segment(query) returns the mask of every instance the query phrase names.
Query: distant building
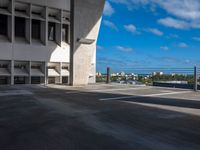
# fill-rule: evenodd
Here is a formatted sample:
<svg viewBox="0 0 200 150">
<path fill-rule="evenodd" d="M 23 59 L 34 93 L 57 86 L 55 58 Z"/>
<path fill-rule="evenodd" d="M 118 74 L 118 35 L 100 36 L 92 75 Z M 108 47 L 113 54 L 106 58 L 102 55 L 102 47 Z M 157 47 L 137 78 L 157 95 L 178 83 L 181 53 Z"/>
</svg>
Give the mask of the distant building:
<svg viewBox="0 0 200 150">
<path fill-rule="evenodd" d="M 101 72 L 97 72 L 96 75 L 96 76 L 100 76 L 98 77 L 102 76 Z"/>
<path fill-rule="evenodd" d="M 121 76 L 125 76 L 126 75 L 125 72 L 120 72 L 119 75 Z"/>
<path fill-rule="evenodd" d="M 161 72 L 153 72 L 153 74 L 152 72 L 153 76 L 159 75 L 163 75 L 165 73 Z"/>
</svg>

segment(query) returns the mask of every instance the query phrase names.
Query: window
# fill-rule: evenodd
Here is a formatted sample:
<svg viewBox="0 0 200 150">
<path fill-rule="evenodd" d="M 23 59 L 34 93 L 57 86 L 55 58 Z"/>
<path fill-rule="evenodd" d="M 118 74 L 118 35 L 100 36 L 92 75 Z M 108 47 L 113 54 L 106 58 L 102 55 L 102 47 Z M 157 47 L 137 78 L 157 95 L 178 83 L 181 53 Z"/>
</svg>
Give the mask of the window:
<svg viewBox="0 0 200 150">
<path fill-rule="evenodd" d="M 31 66 L 31 69 L 41 69 L 41 66 Z"/>
<path fill-rule="evenodd" d="M 5 15 L 0 15 L 0 35 L 7 35 L 7 27 L 8 25 L 7 20 L 7 16 Z"/>
<path fill-rule="evenodd" d="M 6 64 L 0 64 L 0 68 L 8 68 L 8 65 Z"/>
<path fill-rule="evenodd" d="M 48 40 L 51 41 L 55 41 L 55 23 L 49 23 L 48 26 Z"/>
<path fill-rule="evenodd" d="M 17 63 L 14 67 L 14 68 L 19 69 L 26 69 L 26 66 L 24 65 L 17 65 Z"/>
<path fill-rule="evenodd" d="M 62 28 L 62 41 L 63 41 L 67 43 L 69 42 L 69 34 L 68 36 L 69 32 L 69 26 L 65 24 L 64 24 Z"/>
<path fill-rule="evenodd" d="M 41 26 L 40 28 L 41 25 L 39 20 L 32 20 L 32 38 L 35 39 L 39 39 L 40 41 L 40 34 Z"/>
<path fill-rule="evenodd" d="M 25 19 L 24 18 L 16 17 L 15 18 L 15 36 L 18 37 L 25 37 Z"/>
<path fill-rule="evenodd" d="M 68 66 L 62 66 L 62 69 L 64 69 L 68 70 L 69 69 Z"/>
</svg>

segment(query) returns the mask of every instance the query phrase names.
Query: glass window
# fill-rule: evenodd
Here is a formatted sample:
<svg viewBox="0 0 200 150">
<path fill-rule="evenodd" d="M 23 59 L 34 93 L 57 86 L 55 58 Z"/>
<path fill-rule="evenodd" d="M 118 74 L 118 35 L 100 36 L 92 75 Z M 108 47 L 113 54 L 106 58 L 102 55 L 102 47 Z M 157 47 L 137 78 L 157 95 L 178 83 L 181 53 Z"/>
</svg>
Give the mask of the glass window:
<svg viewBox="0 0 200 150">
<path fill-rule="evenodd" d="M 69 32 L 69 26 L 65 24 L 64 24 L 62 28 L 62 41 L 63 41 L 67 43 L 69 42 L 69 34 L 68 36 Z"/>
<path fill-rule="evenodd" d="M 16 17 L 15 18 L 15 36 L 18 37 L 25 37 L 25 19 L 24 18 Z"/>
<path fill-rule="evenodd" d="M 0 15 L 0 35 L 7 35 L 7 27 L 8 25 L 7 20 L 7 16 L 5 15 Z"/>
<path fill-rule="evenodd" d="M 32 38 L 35 39 L 40 39 L 40 35 L 41 25 L 39 20 L 32 20 Z"/>
<path fill-rule="evenodd" d="M 55 41 L 55 23 L 49 23 L 48 26 L 48 37 L 49 41 Z"/>
</svg>

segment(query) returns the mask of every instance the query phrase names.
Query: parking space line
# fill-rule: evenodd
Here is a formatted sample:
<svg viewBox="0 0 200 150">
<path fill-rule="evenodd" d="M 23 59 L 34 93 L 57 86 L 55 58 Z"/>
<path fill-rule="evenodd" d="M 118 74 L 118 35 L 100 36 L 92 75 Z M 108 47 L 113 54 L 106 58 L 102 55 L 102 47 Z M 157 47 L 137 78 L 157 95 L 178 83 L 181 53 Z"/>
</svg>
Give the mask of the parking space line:
<svg viewBox="0 0 200 150">
<path fill-rule="evenodd" d="M 91 92 L 105 92 L 114 91 L 118 91 L 131 90 L 140 90 L 147 89 L 151 89 L 151 87 L 136 87 L 132 88 L 120 88 L 116 89 L 118 88 L 114 89 L 103 89 L 91 90 Z"/>
<path fill-rule="evenodd" d="M 98 99 L 102 101 L 111 100 L 118 100 L 127 99 L 139 97 L 151 97 L 162 96 L 169 95 L 182 94 L 189 93 L 193 91 L 180 91 L 178 92 L 162 93 L 154 94 L 142 95 L 128 96 L 116 97 L 110 98 L 106 98 Z"/>
</svg>

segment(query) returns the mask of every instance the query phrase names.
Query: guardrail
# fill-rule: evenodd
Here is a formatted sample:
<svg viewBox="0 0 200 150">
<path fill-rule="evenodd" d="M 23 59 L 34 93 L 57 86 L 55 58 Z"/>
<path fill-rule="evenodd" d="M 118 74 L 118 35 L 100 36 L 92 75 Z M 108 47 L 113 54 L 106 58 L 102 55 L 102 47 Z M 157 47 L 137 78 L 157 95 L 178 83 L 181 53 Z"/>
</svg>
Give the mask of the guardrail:
<svg viewBox="0 0 200 150">
<path fill-rule="evenodd" d="M 108 67 L 107 69 L 107 73 L 102 75 L 101 77 L 97 76 L 97 81 L 109 83 L 110 82 L 116 82 L 121 83 L 121 82 L 118 81 L 125 81 L 123 82 L 122 83 L 131 83 L 128 81 L 134 81 L 142 83 L 149 85 L 159 86 L 181 88 L 194 89 L 195 91 L 200 90 L 200 88 L 198 84 L 199 81 L 200 83 L 200 78 L 198 78 L 200 75 L 200 68 L 199 70 L 196 66 L 193 68 L 144 68 L 125 68 L 119 69 L 123 71 L 121 72 L 114 71 Z M 168 82 L 166 81 L 176 81 L 174 82 Z M 182 81 L 184 82 L 179 82 Z"/>
</svg>

